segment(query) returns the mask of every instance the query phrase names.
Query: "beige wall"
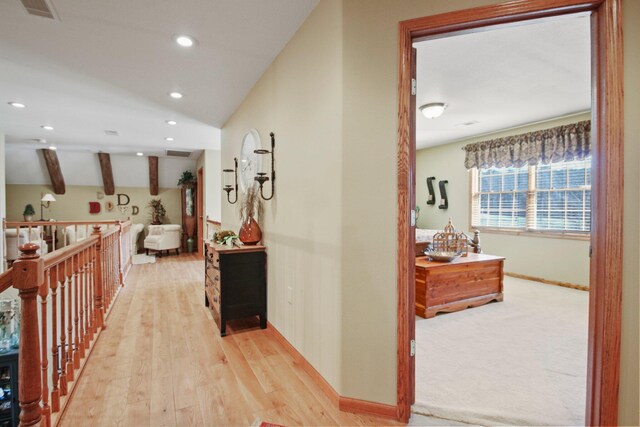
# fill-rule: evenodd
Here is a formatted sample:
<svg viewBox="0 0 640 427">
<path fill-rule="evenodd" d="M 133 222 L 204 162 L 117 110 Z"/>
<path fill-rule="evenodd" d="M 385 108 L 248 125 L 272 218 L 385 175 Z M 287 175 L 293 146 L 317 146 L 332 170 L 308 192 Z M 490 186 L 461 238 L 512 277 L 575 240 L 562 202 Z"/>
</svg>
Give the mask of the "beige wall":
<svg viewBox="0 0 640 427">
<path fill-rule="evenodd" d="M 591 115 L 587 113 L 579 115 L 492 134 L 426 149 L 418 150 L 416 160 L 416 181 L 417 203 L 421 210 L 417 225 L 421 228 L 442 229 L 450 217 L 458 230 L 470 233 L 470 173 L 464 166 L 465 153 L 461 148 L 467 144 L 495 138 L 524 133 L 589 119 Z M 589 282 L 589 259 L 588 254 L 590 242 L 586 240 L 557 239 L 532 235 L 521 235 L 517 236 L 497 233 L 481 232 L 481 244 L 484 252 L 506 256 L 505 271 L 536 277 L 588 286 Z M 439 200 L 438 180 L 448 179 L 447 192 L 450 207 L 446 210 L 438 209 L 437 205 L 426 205 L 428 191 L 425 179 L 430 176 L 435 176 L 434 189 Z M 564 262 L 556 262 L 560 258 Z"/>
<path fill-rule="evenodd" d="M 207 217 L 212 220 L 220 221 L 221 217 L 221 204 L 224 198 L 226 204 L 226 193 L 222 193 L 221 160 L 221 152 L 218 150 L 204 150 L 197 160 L 196 171 L 203 167 L 204 182 L 199 183 L 203 189 L 204 214 L 203 221 L 203 234 L 206 239 L 206 221 Z"/>
<path fill-rule="evenodd" d="M 396 400 L 396 253 L 396 185 L 398 21 L 491 3 L 492 0 L 452 0 L 447 2 L 423 0 L 323 0 L 223 128 L 222 166 L 228 166 L 238 154 L 242 135 L 255 126 L 265 141 L 270 130 L 277 132 L 277 197 L 268 203 L 264 223 L 266 243 L 269 247 L 269 314 L 273 323 L 343 396 L 394 404 Z M 639 2 L 624 2 L 626 29 L 626 126 L 625 249 L 622 344 L 623 348 L 620 404 L 621 424 L 638 424 L 638 200 L 638 121 L 633 118 L 640 115 L 640 96 L 635 78 L 640 72 L 640 37 L 633 23 L 640 20 Z M 238 228 L 236 209 L 224 202 L 222 214 L 224 225 Z M 294 289 L 294 305 L 286 304 L 286 287 Z"/>
<path fill-rule="evenodd" d="M 322 1 L 255 86 L 222 130 L 222 168 L 233 168 L 233 157 L 239 157 L 243 136 L 254 127 L 259 132 L 263 148 L 270 148 L 269 132 L 276 134 L 276 198 L 264 203 L 265 209 L 261 222 L 268 251 L 268 316 L 270 321 L 336 389 L 340 389 L 340 359 L 341 309 L 340 305 L 341 237 L 341 81 L 342 59 L 341 1 Z M 222 206 L 222 228 L 239 229 L 238 204 L 228 204 L 225 197 Z M 287 302 L 289 291 L 292 295 L 292 303 Z"/>
<path fill-rule="evenodd" d="M 56 202 L 52 202 L 49 209 L 44 212 L 45 219 L 52 218 L 60 221 L 69 220 L 123 220 L 130 216 L 133 222 L 146 224 L 144 230 L 150 221 L 149 212 L 146 207 L 151 198 L 160 198 L 167 211 L 167 216 L 163 222 L 181 224 L 181 193 L 179 188 L 166 189 L 160 188 L 158 196 L 150 196 L 149 188 L 137 187 L 117 187 L 115 193 L 124 193 L 130 197 L 130 206 L 138 206 L 141 212 L 136 216 L 131 216 L 131 208 L 124 216 L 117 207 L 117 196 L 106 196 L 102 199 L 97 199 L 97 192 L 104 192 L 103 187 L 81 186 L 67 186 L 65 195 L 54 195 Z M 40 219 L 40 200 L 43 193 L 53 193 L 52 188 L 48 186 L 38 185 L 6 185 L 7 205 L 7 221 L 23 221 L 22 213 L 26 204 L 31 203 L 36 211 L 35 219 Z M 97 201 L 101 203 L 101 214 L 89 214 L 89 201 Z M 112 212 L 106 212 L 104 204 L 109 200 L 116 206 Z"/>
</svg>

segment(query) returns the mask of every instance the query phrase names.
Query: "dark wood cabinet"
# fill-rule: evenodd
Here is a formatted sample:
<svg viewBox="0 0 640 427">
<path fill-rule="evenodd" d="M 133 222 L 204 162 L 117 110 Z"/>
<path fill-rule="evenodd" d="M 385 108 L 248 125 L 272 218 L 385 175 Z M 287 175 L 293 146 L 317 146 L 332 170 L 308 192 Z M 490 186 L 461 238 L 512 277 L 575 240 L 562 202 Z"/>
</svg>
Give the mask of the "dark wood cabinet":
<svg viewBox="0 0 640 427">
<path fill-rule="evenodd" d="M 252 246 L 231 247 L 208 243 L 205 247 L 205 304 L 212 309 L 214 319 L 220 330 L 221 336 L 226 336 L 226 321 L 238 319 L 254 316 L 259 316 L 261 329 L 266 329 L 267 315 L 266 260 L 266 248 L 260 245 Z"/>
<path fill-rule="evenodd" d="M 0 354 L 0 427 L 18 426 L 20 410 L 18 398 L 18 349 L 13 349 L 8 352 Z"/>
</svg>

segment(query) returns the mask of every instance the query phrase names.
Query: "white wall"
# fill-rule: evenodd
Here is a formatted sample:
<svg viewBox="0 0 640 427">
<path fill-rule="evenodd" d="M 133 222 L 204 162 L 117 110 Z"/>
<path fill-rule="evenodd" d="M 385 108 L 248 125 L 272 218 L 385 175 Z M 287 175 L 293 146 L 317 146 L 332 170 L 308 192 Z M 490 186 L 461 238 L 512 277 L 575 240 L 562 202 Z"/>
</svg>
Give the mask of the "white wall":
<svg viewBox="0 0 640 427">
<path fill-rule="evenodd" d="M 263 238 L 267 247 L 268 273 L 268 316 L 270 321 L 337 391 L 341 391 L 341 303 L 340 298 L 341 278 L 341 199 L 342 176 L 341 172 L 342 48 L 341 1 L 330 0 L 321 2 L 261 78 L 222 130 L 222 167 L 232 168 L 234 156 L 240 158 L 240 149 L 243 136 L 254 127 L 259 132 L 263 148 L 269 148 L 271 130 L 276 134 L 276 197 L 265 203 L 264 217 L 260 220 L 263 229 Z M 225 198 L 222 204 L 223 228 L 239 230 L 238 204 L 230 205 Z M 288 302 L 288 288 L 292 294 L 292 304 Z"/>
<path fill-rule="evenodd" d="M 464 166 L 465 153 L 462 149 L 466 144 L 538 130 L 589 119 L 588 113 L 502 132 L 498 132 L 436 147 L 418 150 L 416 158 L 416 183 L 417 205 L 421 209 L 418 224 L 419 228 L 442 229 L 450 218 L 458 230 L 470 233 L 470 173 Z M 550 280 L 572 283 L 585 286 L 589 286 L 589 241 L 552 238 L 533 235 L 511 235 L 481 231 L 480 238 L 483 252 L 498 255 L 506 256 L 505 271 Z M 439 209 L 437 205 L 427 205 L 428 190 L 425 179 L 430 176 L 435 176 L 434 190 L 439 201 L 438 181 L 446 179 L 448 183 L 446 188 L 450 207 L 446 210 Z"/>
<path fill-rule="evenodd" d="M 218 150 L 204 150 L 204 163 L 205 167 L 204 171 L 205 185 L 206 190 L 205 195 L 205 215 L 214 220 L 221 221 L 222 185 L 222 180 L 221 152 Z M 226 193 L 223 195 L 226 197 Z"/>
<path fill-rule="evenodd" d="M 25 184 L 50 185 L 50 180 L 42 154 L 35 150 L 20 148 L 10 144 L 6 148 L 6 184 Z M 57 150 L 57 154 L 66 185 L 102 186 L 103 182 L 98 157 L 96 153 Z M 115 187 L 149 187 L 149 180 L 148 157 L 144 157 L 111 154 L 111 162 Z M 188 159 L 159 157 L 159 188 L 175 188 L 181 173 L 185 170 L 195 171 L 196 160 Z"/>
</svg>

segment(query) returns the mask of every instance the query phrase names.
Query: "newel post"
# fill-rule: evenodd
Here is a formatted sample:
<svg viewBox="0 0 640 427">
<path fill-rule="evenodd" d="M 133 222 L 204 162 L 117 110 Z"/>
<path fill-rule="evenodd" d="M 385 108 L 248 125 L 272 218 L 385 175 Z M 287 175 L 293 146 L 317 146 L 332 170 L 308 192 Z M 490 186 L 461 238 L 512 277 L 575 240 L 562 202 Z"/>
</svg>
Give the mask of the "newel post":
<svg viewBox="0 0 640 427">
<path fill-rule="evenodd" d="M 97 235 L 98 237 L 96 244 L 94 278 L 94 302 L 96 317 L 96 327 L 104 329 L 104 319 L 103 286 L 102 263 L 102 234 L 99 225 L 93 225 L 93 235 Z"/>
<path fill-rule="evenodd" d="M 117 258 L 118 262 L 118 268 L 119 280 L 120 286 L 124 286 L 123 269 L 123 253 L 122 249 L 123 241 L 123 221 L 119 221 L 118 244 L 118 254 Z"/>
<path fill-rule="evenodd" d="M 36 296 L 44 278 L 44 265 L 43 261 L 36 252 L 40 247 L 33 243 L 28 243 L 19 247 L 21 254 L 20 258 L 13 264 L 13 287 L 19 290 L 19 296 L 21 300 L 20 332 L 19 365 L 18 377 L 19 381 L 20 426 L 28 426 L 39 425 L 42 417 L 42 412 L 40 404 L 42 395 L 41 375 L 40 342 Z"/>
</svg>

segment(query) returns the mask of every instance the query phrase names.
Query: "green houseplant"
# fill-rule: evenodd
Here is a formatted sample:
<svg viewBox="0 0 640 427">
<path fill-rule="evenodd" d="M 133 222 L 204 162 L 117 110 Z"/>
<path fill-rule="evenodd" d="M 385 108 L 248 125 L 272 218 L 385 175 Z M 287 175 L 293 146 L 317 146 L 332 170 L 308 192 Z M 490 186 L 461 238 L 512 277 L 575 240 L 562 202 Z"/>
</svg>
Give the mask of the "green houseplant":
<svg viewBox="0 0 640 427">
<path fill-rule="evenodd" d="M 166 210 L 162 203 L 161 199 L 151 199 L 146 207 L 149 209 L 151 217 L 151 224 L 156 225 L 162 224 L 162 220 L 166 214 Z"/>
<path fill-rule="evenodd" d="M 191 171 L 187 170 L 182 173 L 180 178 L 178 181 L 178 186 L 182 187 L 183 188 L 193 188 L 197 181 L 196 177 Z"/>
<path fill-rule="evenodd" d="M 26 221 L 32 221 L 33 215 L 35 215 L 35 211 L 34 208 L 31 204 L 27 204 L 24 209 L 23 214 L 25 222 Z"/>
</svg>

